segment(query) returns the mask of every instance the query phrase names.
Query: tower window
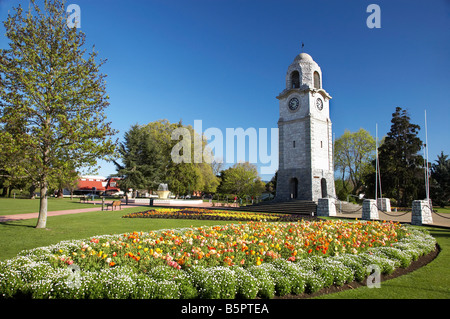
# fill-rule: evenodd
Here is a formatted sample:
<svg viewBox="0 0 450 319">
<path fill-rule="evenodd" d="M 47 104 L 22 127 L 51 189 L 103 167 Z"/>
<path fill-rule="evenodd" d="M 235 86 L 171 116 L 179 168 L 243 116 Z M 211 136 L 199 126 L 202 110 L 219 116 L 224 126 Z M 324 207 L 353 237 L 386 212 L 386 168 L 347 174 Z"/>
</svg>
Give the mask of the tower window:
<svg viewBox="0 0 450 319">
<path fill-rule="evenodd" d="M 295 141 L 293 141 L 293 148 L 295 148 Z"/>
<path fill-rule="evenodd" d="M 321 140 L 320 143 L 321 148 L 323 148 L 323 142 Z"/>
<path fill-rule="evenodd" d="M 295 70 L 295 71 L 292 72 L 290 77 L 291 81 L 291 88 L 299 88 L 300 86 L 299 72 Z"/>
<path fill-rule="evenodd" d="M 316 70 L 314 73 L 314 87 L 315 89 L 319 89 L 321 88 L 320 83 L 320 76 L 318 72 Z"/>
</svg>

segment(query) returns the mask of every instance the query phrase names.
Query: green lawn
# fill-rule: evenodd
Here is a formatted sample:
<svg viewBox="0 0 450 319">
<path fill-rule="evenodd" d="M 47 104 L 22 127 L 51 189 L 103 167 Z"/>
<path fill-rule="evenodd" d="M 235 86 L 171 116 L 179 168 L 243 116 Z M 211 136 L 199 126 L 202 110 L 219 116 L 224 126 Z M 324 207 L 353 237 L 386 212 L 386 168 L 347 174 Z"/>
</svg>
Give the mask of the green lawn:
<svg viewBox="0 0 450 319">
<path fill-rule="evenodd" d="M 21 250 L 53 244 L 63 240 L 80 239 L 87 238 L 91 236 L 106 234 L 117 234 L 134 231 L 145 231 L 168 228 L 175 228 L 204 225 L 225 224 L 230 222 L 213 220 L 147 219 L 125 219 L 120 217 L 126 212 L 120 211 L 94 212 L 48 217 L 47 229 L 35 229 L 36 219 L 0 223 L 0 260 L 13 257 Z M 381 289 L 374 288 L 370 289 L 363 287 L 334 294 L 322 296 L 320 298 L 399 298 L 450 298 L 450 246 L 450 229 L 428 227 L 428 229 L 437 240 L 442 250 L 438 257 L 428 265 L 409 274 L 381 283 Z M 127 208 L 126 213 L 140 211 L 143 208 Z"/>
<path fill-rule="evenodd" d="M 0 215 L 9 215 L 27 213 L 35 213 L 39 212 L 39 199 L 33 199 L 35 200 L 26 199 L 0 198 Z M 48 199 L 48 211 L 54 211 L 75 209 L 86 208 L 94 208 L 93 204 L 88 204 L 80 203 L 80 201 L 77 197 L 70 201 L 70 198 L 63 198 L 61 199 L 50 197 Z"/>
<path fill-rule="evenodd" d="M 435 210 L 437 210 L 438 213 L 450 213 L 450 207 L 447 206 L 443 208 L 438 206 L 433 206 L 434 211 Z"/>
</svg>

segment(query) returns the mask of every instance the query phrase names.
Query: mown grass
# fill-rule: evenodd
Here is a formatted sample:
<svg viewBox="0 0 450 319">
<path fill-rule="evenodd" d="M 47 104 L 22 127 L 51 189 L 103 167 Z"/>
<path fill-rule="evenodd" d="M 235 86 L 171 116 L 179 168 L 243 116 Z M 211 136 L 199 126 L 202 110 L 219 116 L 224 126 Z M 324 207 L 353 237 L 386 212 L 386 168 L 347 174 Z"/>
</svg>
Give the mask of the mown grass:
<svg viewBox="0 0 450 319">
<path fill-rule="evenodd" d="M 24 220 L 0 223 L 0 260 L 14 257 L 19 251 L 52 244 L 63 240 L 80 239 L 87 238 L 91 236 L 106 234 L 117 234 L 135 231 L 145 231 L 161 229 L 206 225 L 225 224 L 230 221 L 205 220 L 153 219 L 133 219 L 121 218 L 125 213 L 143 211 L 138 207 L 124 210 L 103 212 L 101 211 L 48 217 L 47 229 L 35 229 L 36 219 Z M 450 229 L 426 227 L 437 240 L 442 250 L 437 258 L 427 265 L 411 273 L 381 283 L 381 288 L 370 288 L 365 287 L 322 296 L 317 298 L 373 299 L 403 299 L 420 298 L 427 299 L 450 298 L 450 245 Z"/>
<path fill-rule="evenodd" d="M 433 209 L 437 211 L 439 213 L 445 213 L 450 214 L 450 208 L 449 206 L 443 207 L 433 206 Z"/>
<path fill-rule="evenodd" d="M 28 213 L 35 213 L 39 212 L 39 199 L 28 199 L 0 198 L 0 215 L 8 215 Z M 80 199 L 76 198 L 72 200 L 69 198 L 59 198 L 48 197 L 48 211 L 55 211 L 76 209 L 87 208 L 91 208 L 96 207 L 91 204 L 80 203 Z"/>
</svg>

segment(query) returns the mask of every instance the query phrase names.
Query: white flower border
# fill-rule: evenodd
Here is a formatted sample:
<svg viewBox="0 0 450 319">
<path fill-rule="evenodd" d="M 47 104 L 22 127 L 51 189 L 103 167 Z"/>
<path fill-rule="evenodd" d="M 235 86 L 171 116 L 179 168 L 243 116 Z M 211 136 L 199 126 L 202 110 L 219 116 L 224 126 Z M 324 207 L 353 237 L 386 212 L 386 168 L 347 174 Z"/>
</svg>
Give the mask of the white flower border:
<svg viewBox="0 0 450 319">
<path fill-rule="evenodd" d="M 53 250 L 77 248 L 86 240 L 62 241 L 56 244 L 22 251 L 18 256 L 0 263 L 0 298 L 9 298 L 22 294 L 34 298 L 50 299 L 55 298 L 107 298 L 111 299 L 138 298 L 150 299 L 155 298 L 253 298 L 257 297 L 269 298 L 275 295 L 284 295 L 290 293 L 298 294 L 304 292 L 311 293 L 332 285 L 339 285 L 356 280 L 361 281 L 371 274 L 371 269 L 378 267 L 382 273 L 391 273 L 395 268 L 408 266 L 410 262 L 433 251 L 437 242 L 427 231 L 408 226 L 409 235 L 388 247 L 377 247 L 356 255 L 347 253 L 336 256 L 323 257 L 313 256 L 294 262 L 278 259 L 273 262 L 247 268 L 233 267 L 192 267 L 187 270 L 176 270 L 170 267 L 157 267 L 146 274 L 138 273 L 126 266 L 90 272 L 75 267 L 55 268 L 47 261 L 53 256 Z M 115 241 L 120 235 L 105 235 L 94 237 Z M 182 232 L 191 228 L 178 228 L 173 230 Z M 160 229 L 151 233 L 163 232 L 170 229 Z"/>
</svg>

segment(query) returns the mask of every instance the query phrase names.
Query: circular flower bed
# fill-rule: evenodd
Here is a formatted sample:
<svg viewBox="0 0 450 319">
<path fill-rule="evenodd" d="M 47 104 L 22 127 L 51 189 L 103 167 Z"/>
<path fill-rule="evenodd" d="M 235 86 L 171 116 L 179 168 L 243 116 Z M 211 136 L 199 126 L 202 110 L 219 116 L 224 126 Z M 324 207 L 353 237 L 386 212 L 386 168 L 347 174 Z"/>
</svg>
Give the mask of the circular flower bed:
<svg viewBox="0 0 450 319">
<path fill-rule="evenodd" d="M 66 241 L 55 245 L 24 251 L 14 258 L 0 263 L 0 296 L 7 297 L 25 296 L 36 298 L 250 298 L 258 297 L 269 298 L 277 295 L 311 293 L 332 285 L 342 285 L 347 282 L 364 280 L 369 274 L 368 265 L 377 265 L 383 274 L 392 273 L 396 267 L 406 267 L 420 256 L 432 252 L 436 243 L 434 238 L 424 232 L 392 222 L 361 222 L 325 221 L 321 220 L 284 223 L 252 222 L 216 226 L 163 230 L 151 232 L 136 232 L 117 235 L 99 236 L 83 240 Z"/>
<path fill-rule="evenodd" d="M 165 218 L 188 219 L 213 220 L 245 221 L 297 221 L 305 218 L 305 215 L 293 214 L 270 213 L 256 212 L 230 211 L 231 210 L 215 210 L 200 208 L 156 208 L 148 211 L 131 213 L 121 216 L 124 218 Z"/>
</svg>

